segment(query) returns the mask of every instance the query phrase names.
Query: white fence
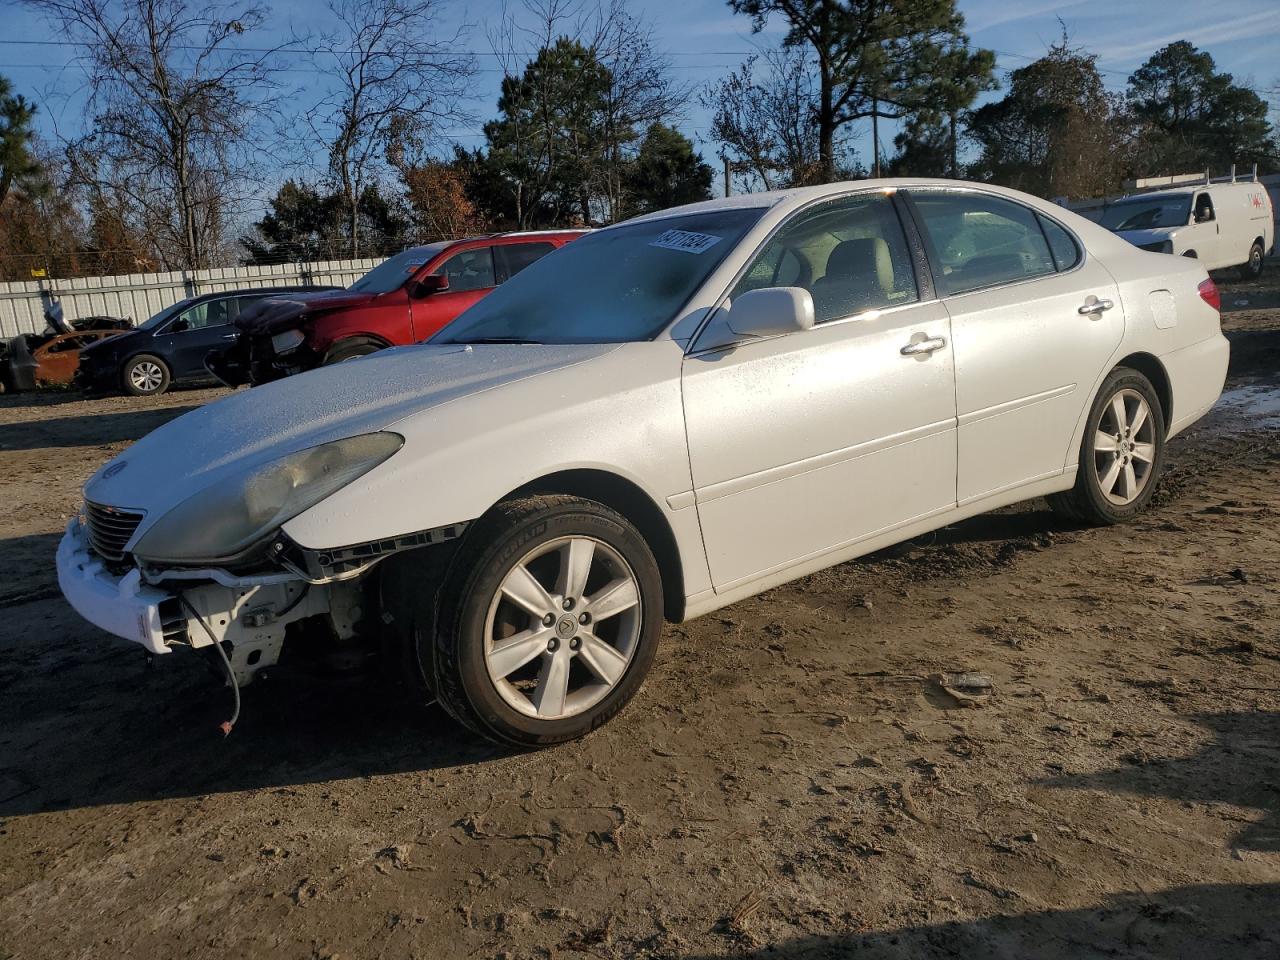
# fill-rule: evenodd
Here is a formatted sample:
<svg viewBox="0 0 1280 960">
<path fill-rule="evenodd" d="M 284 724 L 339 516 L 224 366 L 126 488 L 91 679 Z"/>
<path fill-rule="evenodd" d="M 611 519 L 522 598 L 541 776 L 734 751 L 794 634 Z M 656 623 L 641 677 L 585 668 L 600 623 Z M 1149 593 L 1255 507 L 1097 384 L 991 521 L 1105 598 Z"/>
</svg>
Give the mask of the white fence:
<svg viewBox="0 0 1280 960">
<path fill-rule="evenodd" d="M 10 282 L 0 282 L 0 337 L 7 338 L 23 333 L 38 333 L 45 327 L 44 310 L 55 299 L 60 302 L 67 320 L 96 315 L 131 317 L 137 324 L 180 300 L 206 293 L 243 288 L 271 286 L 347 286 L 379 263 L 382 259 L 356 259 L 325 262 L 236 267 L 209 270 Z"/>
</svg>

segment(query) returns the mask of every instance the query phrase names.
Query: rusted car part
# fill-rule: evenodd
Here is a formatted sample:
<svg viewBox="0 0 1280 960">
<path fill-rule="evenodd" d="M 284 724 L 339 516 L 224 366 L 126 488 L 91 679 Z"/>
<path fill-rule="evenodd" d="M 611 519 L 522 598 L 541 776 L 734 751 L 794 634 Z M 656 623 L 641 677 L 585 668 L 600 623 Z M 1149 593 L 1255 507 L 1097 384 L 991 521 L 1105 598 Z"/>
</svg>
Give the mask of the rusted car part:
<svg viewBox="0 0 1280 960">
<path fill-rule="evenodd" d="M 71 384 L 77 369 L 80 350 L 84 347 L 133 328 L 130 320 L 104 316 L 86 317 L 68 323 L 59 312 L 45 312 L 49 326 L 42 334 L 24 334 L 0 343 L 0 392 L 30 390 L 43 386 Z"/>
</svg>

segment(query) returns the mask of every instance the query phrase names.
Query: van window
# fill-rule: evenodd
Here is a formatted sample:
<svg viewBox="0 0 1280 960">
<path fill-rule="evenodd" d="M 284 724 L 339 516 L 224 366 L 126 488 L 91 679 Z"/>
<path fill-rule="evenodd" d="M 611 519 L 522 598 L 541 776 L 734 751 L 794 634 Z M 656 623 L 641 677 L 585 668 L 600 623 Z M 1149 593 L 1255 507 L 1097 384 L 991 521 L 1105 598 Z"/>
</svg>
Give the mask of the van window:
<svg viewBox="0 0 1280 960">
<path fill-rule="evenodd" d="M 1197 195 L 1194 210 L 1194 221 L 1197 223 L 1212 222 L 1215 218 L 1213 203 L 1208 193 L 1201 193 Z"/>
<path fill-rule="evenodd" d="M 969 192 L 913 192 L 911 196 L 922 217 L 941 275 L 937 277 L 940 296 L 954 295 L 1000 284 L 1034 278 L 1055 272 L 1057 268 L 1036 214 L 1028 208 L 1004 198 Z"/>
<path fill-rule="evenodd" d="M 838 199 L 800 213 L 772 238 L 730 295 L 768 287 L 795 286 L 808 290 L 813 298 L 816 323 L 918 301 L 915 276 L 906 239 L 891 200 L 879 193 Z"/>
</svg>

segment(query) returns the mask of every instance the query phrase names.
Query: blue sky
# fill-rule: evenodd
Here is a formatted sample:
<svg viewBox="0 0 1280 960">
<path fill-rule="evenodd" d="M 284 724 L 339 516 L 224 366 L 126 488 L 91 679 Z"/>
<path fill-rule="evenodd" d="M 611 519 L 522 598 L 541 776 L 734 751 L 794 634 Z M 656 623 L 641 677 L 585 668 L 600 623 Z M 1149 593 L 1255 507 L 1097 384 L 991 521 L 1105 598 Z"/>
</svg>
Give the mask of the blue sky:
<svg viewBox="0 0 1280 960">
<path fill-rule="evenodd" d="M 1280 85 L 1280 4 L 1273 0 L 1218 0 L 1213 4 L 1189 0 L 959 0 L 974 43 L 997 51 L 999 70 L 1009 71 L 1039 56 L 1061 33 L 1058 17 L 1065 23 L 1073 42 L 1097 54 L 1105 81 L 1113 89 L 1122 89 L 1129 73 L 1161 45 L 1186 38 L 1213 55 L 1220 68 L 1265 89 Z M 776 42 L 781 24 L 772 24 L 763 36 L 752 33 L 749 19 L 733 15 L 724 0 L 631 0 L 633 10 L 651 20 L 680 80 L 702 85 L 731 70 L 758 45 Z M 79 132 L 82 100 L 75 94 L 83 76 L 73 64 L 74 49 L 34 45 L 25 42 L 52 38 L 47 27 L 36 14 L 8 0 L 0 0 L 0 17 L 6 28 L 0 38 L 0 73 L 11 78 L 20 92 L 42 103 L 41 128 L 46 134 Z M 443 0 L 451 20 L 472 24 L 469 50 L 488 51 L 486 31 L 499 17 L 500 0 Z M 472 109 L 481 119 L 493 115 L 500 75 L 491 56 L 479 56 Z M 284 33 L 291 22 L 300 28 L 316 26 L 322 5 L 312 0 L 262 0 L 271 7 Z M 706 142 L 708 117 L 695 103 L 680 126 L 711 159 L 715 147 Z M 286 77 L 305 89 L 299 98 L 316 97 L 317 74 L 300 70 Z M 482 143 L 477 124 L 452 130 L 450 135 L 470 147 Z M 871 155 L 869 130 L 857 131 L 854 145 L 865 163 Z"/>
</svg>

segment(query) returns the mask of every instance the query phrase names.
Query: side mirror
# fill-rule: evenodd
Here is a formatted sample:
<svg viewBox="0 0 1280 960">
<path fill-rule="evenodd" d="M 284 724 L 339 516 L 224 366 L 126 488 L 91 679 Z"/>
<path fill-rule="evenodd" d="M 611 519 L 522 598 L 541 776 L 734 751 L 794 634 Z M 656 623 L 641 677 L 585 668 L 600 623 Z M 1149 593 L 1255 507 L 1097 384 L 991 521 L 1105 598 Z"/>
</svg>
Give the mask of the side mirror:
<svg viewBox="0 0 1280 960">
<path fill-rule="evenodd" d="M 426 297 L 433 293 L 449 290 L 449 281 L 447 276 L 434 274 L 424 277 L 412 285 L 409 292 L 411 297 L 417 299 Z"/>
<path fill-rule="evenodd" d="M 729 308 L 727 323 L 733 332 L 741 336 L 767 337 L 787 334 L 810 329 L 814 326 L 814 307 L 811 293 L 799 287 L 778 287 L 750 291 L 733 300 Z"/>
<path fill-rule="evenodd" d="M 190 323 L 185 319 L 177 319 L 170 325 L 169 332 L 172 333 L 177 333 L 187 331 L 190 327 Z"/>
</svg>

